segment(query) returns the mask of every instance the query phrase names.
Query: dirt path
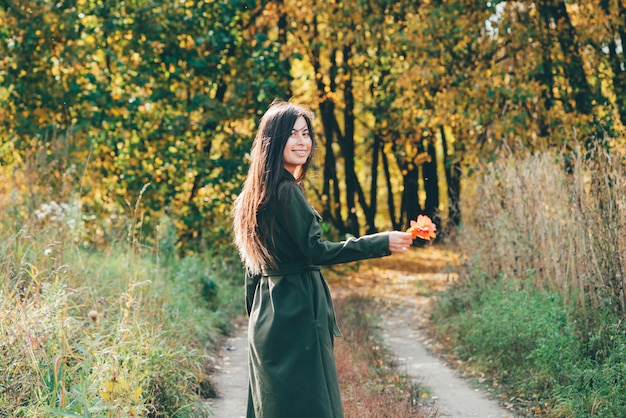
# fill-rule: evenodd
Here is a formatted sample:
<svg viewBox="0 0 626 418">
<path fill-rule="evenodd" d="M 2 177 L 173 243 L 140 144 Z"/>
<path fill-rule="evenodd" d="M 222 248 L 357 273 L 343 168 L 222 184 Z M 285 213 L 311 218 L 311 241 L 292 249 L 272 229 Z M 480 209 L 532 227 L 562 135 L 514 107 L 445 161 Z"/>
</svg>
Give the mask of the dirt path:
<svg viewBox="0 0 626 418">
<path fill-rule="evenodd" d="M 484 418 L 514 418 L 513 413 L 502 408 L 481 391 L 472 387 L 443 362 L 429 351 L 420 327 L 426 306 L 433 291 L 453 280 L 450 266 L 457 261 L 453 253 L 431 247 L 412 250 L 409 254 L 362 262 L 357 271 L 334 278 L 329 273 L 332 292 L 336 297 L 355 292 L 373 298 L 381 304 L 381 332 L 388 349 L 396 356 L 400 371 L 410 376 L 415 383 L 428 388 L 438 417 L 461 418 L 479 417 Z M 220 396 L 212 402 L 215 418 L 239 418 L 245 416 L 247 395 L 247 349 L 245 324 L 239 324 L 231 338 L 226 341 L 221 352 L 220 367 L 213 378 Z"/>
<path fill-rule="evenodd" d="M 405 306 L 388 310 L 382 317 L 381 325 L 383 337 L 387 347 L 395 354 L 399 371 L 411 376 L 412 381 L 419 386 L 428 388 L 439 417 L 466 418 L 476 417 L 481 418 L 499 418 L 514 417 L 512 413 L 501 408 L 496 401 L 489 399 L 484 392 L 472 387 L 439 359 L 431 354 L 424 344 L 425 337 L 415 324 L 415 310 Z"/>
<path fill-rule="evenodd" d="M 209 401 L 215 418 L 245 418 L 246 410 L 248 380 L 248 357 L 247 334 L 246 324 L 242 322 L 236 325 L 231 336 L 223 343 L 213 379 L 218 391 L 218 397 Z"/>
</svg>

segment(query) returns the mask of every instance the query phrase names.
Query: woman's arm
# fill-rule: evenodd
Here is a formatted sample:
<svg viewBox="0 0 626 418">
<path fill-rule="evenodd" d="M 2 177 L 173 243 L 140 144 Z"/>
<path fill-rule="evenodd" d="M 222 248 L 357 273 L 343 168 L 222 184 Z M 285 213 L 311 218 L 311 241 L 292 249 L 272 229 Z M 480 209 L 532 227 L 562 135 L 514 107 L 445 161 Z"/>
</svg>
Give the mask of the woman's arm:
<svg viewBox="0 0 626 418">
<path fill-rule="evenodd" d="M 280 191 L 277 221 L 282 227 L 294 247 L 294 251 L 300 251 L 308 263 L 315 265 L 322 265 L 335 264 L 390 255 L 392 251 L 397 252 L 406 251 L 412 242 L 411 234 L 397 231 L 372 234 L 357 238 L 352 238 L 339 242 L 331 242 L 323 239 L 318 215 L 306 199 L 303 192 L 297 184 L 289 181 Z"/>
</svg>

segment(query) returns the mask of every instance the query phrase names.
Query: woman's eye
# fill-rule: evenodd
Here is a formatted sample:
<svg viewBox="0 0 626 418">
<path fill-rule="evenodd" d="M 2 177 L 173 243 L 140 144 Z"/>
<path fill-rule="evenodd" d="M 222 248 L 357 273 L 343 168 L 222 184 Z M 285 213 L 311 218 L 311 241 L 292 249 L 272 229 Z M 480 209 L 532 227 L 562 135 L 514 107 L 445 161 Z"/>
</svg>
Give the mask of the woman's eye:
<svg viewBox="0 0 626 418">
<path fill-rule="evenodd" d="M 307 138 L 310 137 L 310 133 L 308 131 L 304 131 L 303 133 L 302 131 L 302 136 Z M 290 138 L 296 137 L 298 133 L 299 132 L 295 131 L 290 134 Z"/>
</svg>

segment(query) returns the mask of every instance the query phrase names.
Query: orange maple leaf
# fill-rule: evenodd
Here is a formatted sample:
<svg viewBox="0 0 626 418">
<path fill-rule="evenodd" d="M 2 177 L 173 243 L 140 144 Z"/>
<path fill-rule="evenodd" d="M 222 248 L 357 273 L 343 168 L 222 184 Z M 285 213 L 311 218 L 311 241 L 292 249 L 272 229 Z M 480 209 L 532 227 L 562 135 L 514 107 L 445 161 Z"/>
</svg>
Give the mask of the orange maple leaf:
<svg viewBox="0 0 626 418">
<path fill-rule="evenodd" d="M 425 240 L 429 240 L 436 237 L 436 226 L 428 216 L 424 215 L 418 215 L 417 221 L 411 220 L 410 225 L 406 232 L 412 233 L 413 239 L 420 238 Z"/>
</svg>

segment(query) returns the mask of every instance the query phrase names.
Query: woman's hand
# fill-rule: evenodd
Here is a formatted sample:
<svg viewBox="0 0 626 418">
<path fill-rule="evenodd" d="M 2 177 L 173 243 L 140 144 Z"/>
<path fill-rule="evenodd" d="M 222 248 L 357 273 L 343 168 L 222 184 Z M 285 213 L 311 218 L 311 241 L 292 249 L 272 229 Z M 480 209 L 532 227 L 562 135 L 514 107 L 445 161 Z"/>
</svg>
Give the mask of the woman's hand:
<svg viewBox="0 0 626 418">
<path fill-rule="evenodd" d="M 389 250 L 393 253 L 402 253 L 406 252 L 411 245 L 413 241 L 412 234 L 407 232 L 391 231 L 389 234 Z"/>
</svg>

